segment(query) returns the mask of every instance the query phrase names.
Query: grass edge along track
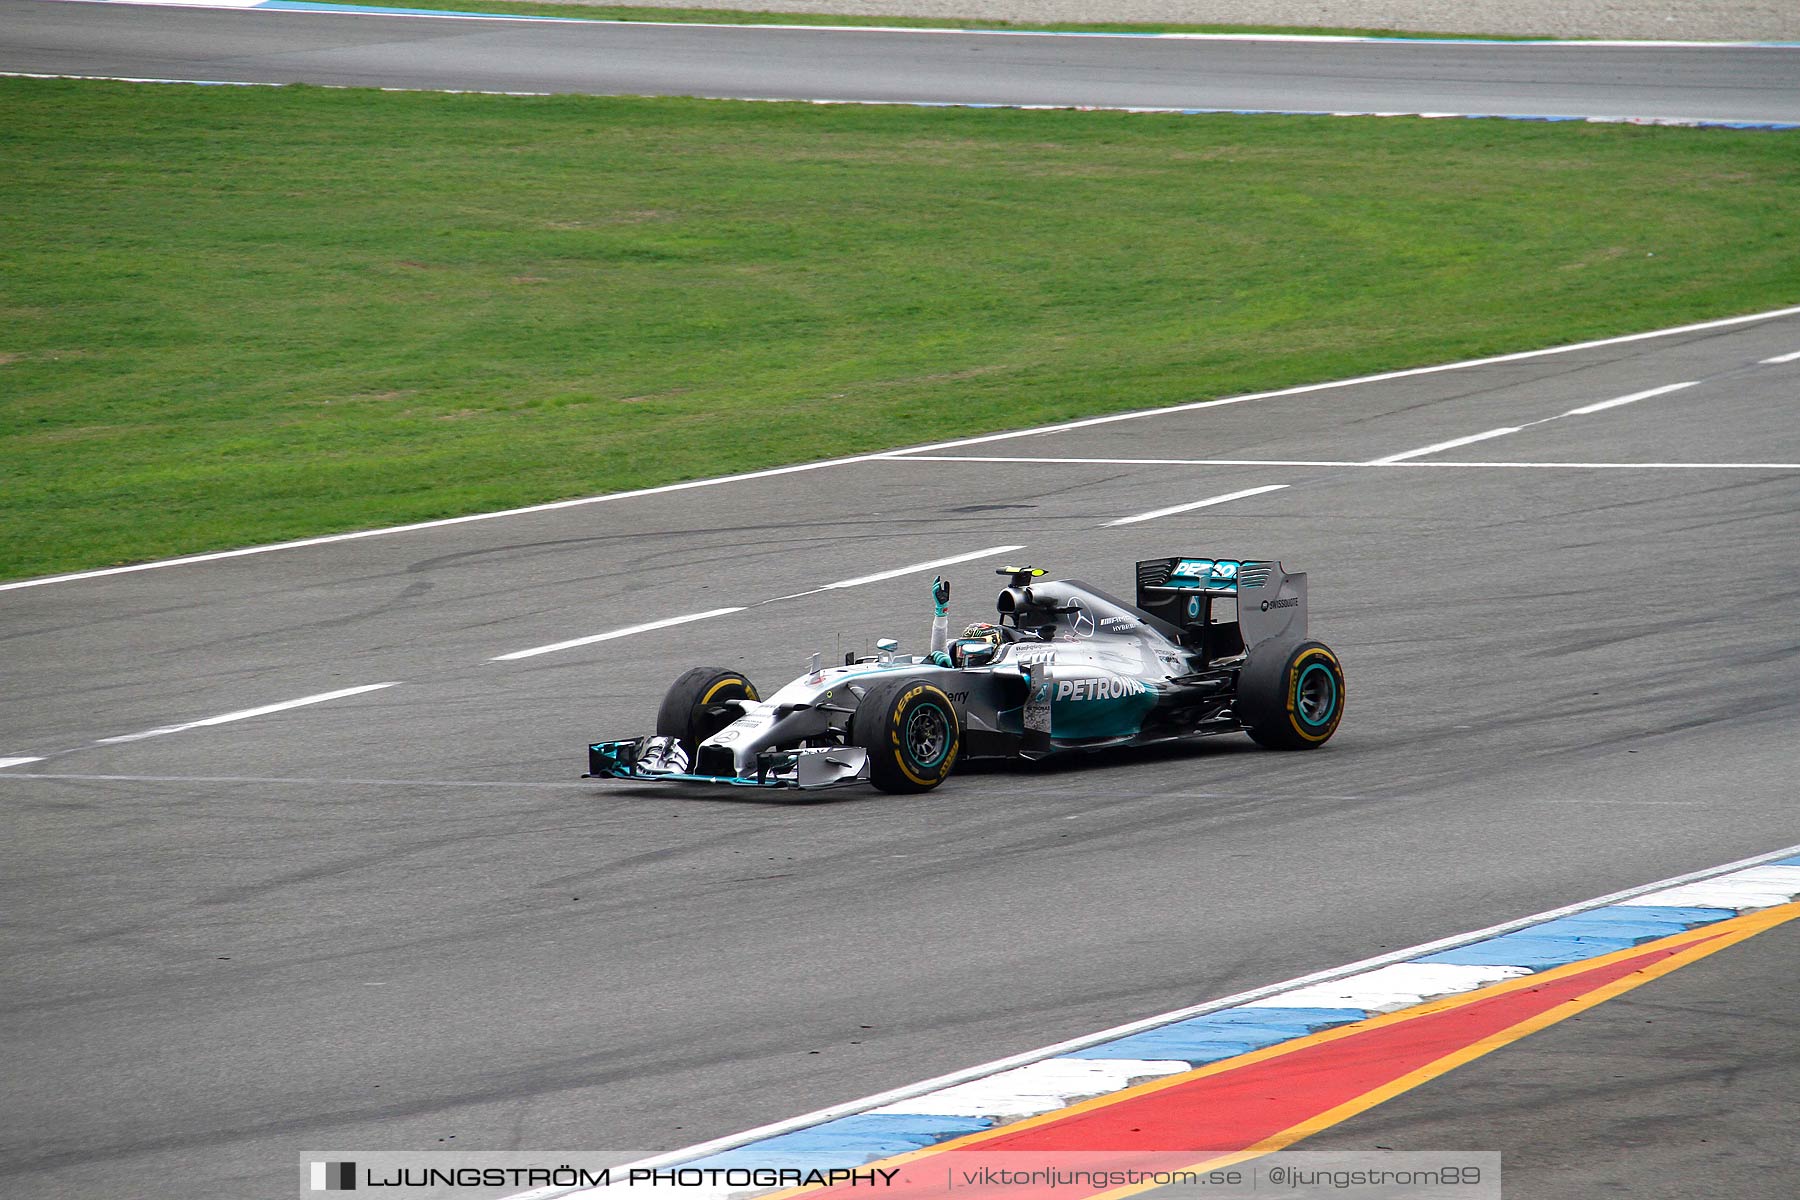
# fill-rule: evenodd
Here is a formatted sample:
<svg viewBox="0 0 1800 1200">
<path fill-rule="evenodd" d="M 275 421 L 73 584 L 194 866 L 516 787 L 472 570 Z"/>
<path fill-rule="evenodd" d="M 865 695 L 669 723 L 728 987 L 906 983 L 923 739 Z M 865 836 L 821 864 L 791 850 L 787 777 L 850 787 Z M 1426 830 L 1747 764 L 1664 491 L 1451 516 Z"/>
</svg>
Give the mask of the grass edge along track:
<svg viewBox="0 0 1800 1200">
<path fill-rule="evenodd" d="M 1800 300 L 1800 162 L 1789 134 L 1583 125 L 848 107 L 592 97 L 511 97 L 289 88 L 215 88 L 0 79 L 0 203 L 0 445 L 8 481 L 0 502 L 0 577 L 14 578 L 526 505 L 1062 420 L 1557 344 L 1776 307 Z"/>
</svg>

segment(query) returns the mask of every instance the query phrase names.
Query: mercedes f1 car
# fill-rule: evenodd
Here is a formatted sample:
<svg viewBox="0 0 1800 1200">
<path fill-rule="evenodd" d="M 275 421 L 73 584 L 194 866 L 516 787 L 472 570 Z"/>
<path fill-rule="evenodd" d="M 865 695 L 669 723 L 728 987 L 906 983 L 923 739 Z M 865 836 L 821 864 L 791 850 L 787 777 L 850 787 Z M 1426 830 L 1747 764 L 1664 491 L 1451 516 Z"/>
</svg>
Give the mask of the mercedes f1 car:
<svg viewBox="0 0 1800 1200">
<path fill-rule="evenodd" d="M 1078 580 L 1047 581 L 1036 567 L 1004 567 L 997 623 L 972 625 L 964 637 L 926 656 L 901 656 L 896 641 L 877 642 L 879 653 L 824 667 L 815 653 L 806 673 L 765 699 L 742 672 L 697 666 L 668 689 L 652 735 L 590 744 L 588 777 L 808 789 L 867 782 L 887 792 L 923 792 L 943 783 L 959 760 L 1038 759 L 1071 752 L 1178 741 L 1241 731 L 1268 748 L 1316 749 L 1332 737 L 1344 712 L 1346 679 L 1330 648 L 1307 637 L 1307 575 L 1287 573 L 1278 562 L 1195 556 L 1137 562 L 1135 605 Z M 947 587 L 939 591 L 939 633 Z"/>
</svg>

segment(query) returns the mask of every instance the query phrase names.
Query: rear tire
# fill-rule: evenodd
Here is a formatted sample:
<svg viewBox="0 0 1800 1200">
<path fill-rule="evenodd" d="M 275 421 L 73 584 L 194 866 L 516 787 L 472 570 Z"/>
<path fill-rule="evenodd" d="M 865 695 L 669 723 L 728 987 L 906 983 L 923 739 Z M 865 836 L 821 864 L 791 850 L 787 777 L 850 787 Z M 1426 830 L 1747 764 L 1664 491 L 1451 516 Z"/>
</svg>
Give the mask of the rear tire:
<svg viewBox="0 0 1800 1200">
<path fill-rule="evenodd" d="M 739 712 L 736 706 L 722 705 L 725 700 L 760 700 L 753 684 L 740 672 L 718 667 L 698 667 L 685 672 L 669 689 L 657 714 L 656 735 L 679 738 L 690 764 L 695 762 L 699 744 L 737 719 Z"/>
<path fill-rule="evenodd" d="M 870 783 L 888 793 L 918 793 L 934 789 L 949 776 L 960 749 L 960 720 L 951 698 L 934 684 L 914 678 L 883 681 L 869 688 L 860 702 L 852 722 L 851 740 L 868 752 Z"/>
<path fill-rule="evenodd" d="M 1344 672 L 1332 651 L 1321 642 L 1307 640 L 1292 648 L 1277 646 L 1254 648 L 1239 680 L 1238 714 L 1251 738 L 1264 747 L 1285 750 L 1315 749 L 1331 738 L 1341 720 L 1346 694 Z M 1258 656 L 1257 650 L 1273 651 Z"/>
</svg>

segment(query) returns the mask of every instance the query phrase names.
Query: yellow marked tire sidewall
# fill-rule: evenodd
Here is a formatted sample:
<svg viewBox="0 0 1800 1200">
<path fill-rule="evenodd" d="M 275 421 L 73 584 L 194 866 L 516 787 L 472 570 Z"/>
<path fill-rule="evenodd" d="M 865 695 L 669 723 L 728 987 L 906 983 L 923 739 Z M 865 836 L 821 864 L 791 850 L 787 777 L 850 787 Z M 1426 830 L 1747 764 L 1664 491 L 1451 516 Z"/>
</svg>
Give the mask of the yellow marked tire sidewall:
<svg viewBox="0 0 1800 1200">
<path fill-rule="evenodd" d="M 930 684 L 919 684 L 904 692 L 890 710 L 889 747 L 898 770 L 909 780 L 922 787 L 932 787 L 942 782 L 948 775 L 960 749 L 960 722 L 956 720 L 955 710 L 947 694 Z M 922 776 L 913 770 L 904 749 L 904 722 L 914 701 L 923 697 L 938 701 L 950 718 L 953 732 L 948 750 L 931 775 Z"/>
<path fill-rule="evenodd" d="M 1330 738 L 1339 723 L 1344 707 L 1346 691 L 1341 666 L 1330 650 L 1314 645 L 1298 655 L 1288 664 L 1286 684 L 1286 715 L 1290 726 L 1296 735 L 1309 743 L 1319 744 Z M 1298 693 L 1301 680 L 1307 666 L 1315 662 L 1326 662 L 1337 692 L 1337 701 L 1328 724 L 1321 729 L 1312 728 L 1301 720 L 1298 713 Z"/>
<path fill-rule="evenodd" d="M 690 710 L 687 726 L 688 738 L 692 740 L 697 750 L 698 744 L 738 718 L 728 715 L 721 717 L 711 714 L 710 710 L 719 696 L 735 689 L 744 699 L 754 701 L 759 699 L 755 689 L 746 678 L 738 675 L 726 675 L 713 681 Z"/>
<path fill-rule="evenodd" d="M 747 680 L 740 677 L 733 676 L 718 680 L 710 687 L 700 701 L 702 705 L 710 705 L 721 691 L 732 686 L 740 687 L 745 692 L 744 699 L 755 701 L 760 699 L 754 688 Z"/>
</svg>

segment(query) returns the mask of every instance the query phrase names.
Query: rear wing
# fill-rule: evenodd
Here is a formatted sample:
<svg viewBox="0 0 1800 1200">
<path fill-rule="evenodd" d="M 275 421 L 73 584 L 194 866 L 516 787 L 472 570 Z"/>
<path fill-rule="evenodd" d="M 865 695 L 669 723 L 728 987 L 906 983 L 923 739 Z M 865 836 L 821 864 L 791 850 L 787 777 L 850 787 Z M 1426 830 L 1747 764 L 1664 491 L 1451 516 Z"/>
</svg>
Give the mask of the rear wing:
<svg viewBox="0 0 1800 1200">
<path fill-rule="evenodd" d="M 1214 625 L 1237 625 L 1245 649 L 1275 639 L 1303 640 L 1307 635 L 1307 574 L 1286 572 L 1279 562 L 1202 556 L 1179 556 L 1137 562 L 1136 607 L 1173 624 L 1197 642 Z"/>
</svg>

